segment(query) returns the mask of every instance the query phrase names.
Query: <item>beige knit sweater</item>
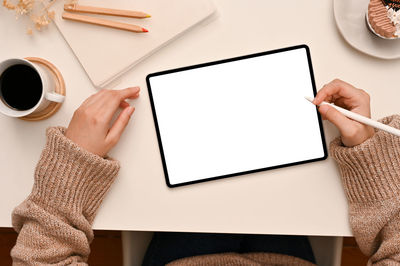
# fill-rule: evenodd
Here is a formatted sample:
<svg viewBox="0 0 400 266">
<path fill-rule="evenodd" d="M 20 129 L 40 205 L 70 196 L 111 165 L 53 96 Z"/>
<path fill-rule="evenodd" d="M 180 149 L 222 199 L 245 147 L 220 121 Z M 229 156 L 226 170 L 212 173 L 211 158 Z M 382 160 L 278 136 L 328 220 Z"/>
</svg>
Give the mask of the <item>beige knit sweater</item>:
<svg viewBox="0 0 400 266">
<path fill-rule="evenodd" d="M 26 200 L 15 209 L 12 215 L 13 226 L 19 234 L 16 244 L 10 253 L 15 265 L 26 264 L 38 265 L 43 264 L 64 265 L 68 264 L 85 265 L 90 252 L 90 244 L 93 238 L 93 233 L 91 227 L 98 208 L 117 175 L 119 168 L 119 163 L 111 159 L 103 159 L 80 148 L 64 136 L 64 128 L 59 127 L 47 129 L 47 142 L 36 169 L 33 190 Z M 349 204 L 350 221 L 353 232 L 362 251 L 370 257 L 370 263 L 380 265 L 399 265 L 400 258 L 400 138 L 381 131 L 362 144 L 353 148 L 342 147 L 340 139 L 334 140 L 330 146 L 331 155 L 337 161 L 342 177 L 343 184 Z M 171 266 L 190 265 L 313 265 L 300 259 L 284 255 L 259 253 L 240 254 L 226 253 L 185 258 L 170 263 Z M 382 122 L 400 129 L 400 116 L 385 117 Z"/>
</svg>

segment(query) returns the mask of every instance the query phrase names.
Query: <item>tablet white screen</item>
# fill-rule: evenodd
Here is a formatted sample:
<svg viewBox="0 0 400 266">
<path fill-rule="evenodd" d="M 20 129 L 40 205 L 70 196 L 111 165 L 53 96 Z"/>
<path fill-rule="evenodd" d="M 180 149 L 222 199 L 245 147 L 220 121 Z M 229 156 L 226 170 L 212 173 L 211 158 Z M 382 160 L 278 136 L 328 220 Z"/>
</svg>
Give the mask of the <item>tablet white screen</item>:
<svg viewBox="0 0 400 266">
<path fill-rule="evenodd" d="M 157 118 L 159 140 L 161 144 L 167 181 L 172 186 L 272 167 L 318 159 L 325 156 L 325 145 L 316 109 L 304 96 L 314 96 L 313 82 L 310 72 L 306 48 L 302 46 L 292 50 L 207 66 L 169 73 L 156 73 L 148 77 L 149 90 L 152 98 L 153 115 Z"/>
</svg>

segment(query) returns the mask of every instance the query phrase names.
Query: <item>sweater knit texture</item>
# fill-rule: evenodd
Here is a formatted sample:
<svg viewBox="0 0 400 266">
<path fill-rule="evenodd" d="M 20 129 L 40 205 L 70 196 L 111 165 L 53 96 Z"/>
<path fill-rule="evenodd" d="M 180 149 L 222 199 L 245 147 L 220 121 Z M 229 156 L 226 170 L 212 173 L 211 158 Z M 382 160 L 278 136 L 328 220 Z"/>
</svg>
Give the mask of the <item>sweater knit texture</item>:
<svg viewBox="0 0 400 266">
<path fill-rule="evenodd" d="M 117 161 L 103 159 L 82 149 L 64 136 L 65 128 L 57 127 L 47 129 L 47 142 L 35 171 L 33 188 L 29 197 L 13 211 L 12 218 L 13 227 L 19 233 L 17 242 L 11 252 L 14 265 L 35 265 L 48 264 L 63 265 L 74 264 L 79 265 L 87 261 L 90 251 L 89 245 L 93 239 L 93 232 L 91 228 L 96 212 L 109 188 L 116 177 L 119 170 L 119 165 Z"/>
<path fill-rule="evenodd" d="M 85 151 L 64 136 L 65 128 L 56 127 L 47 129 L 47 142 L 35 171 L 33 190 L 26 200 L 16 207 L 12 215 L 13 226 L 19 234 L 16 244 L 11 252 L 14 265 L 70 265 L 85 265 L 90 252 L 90 244 L 93 239 L 92 225 L 98 208 L 117 175 L 119 168 L 119 163 L 109 158 L 105 159 Z M 350 223 L 357 242 L 364 253 L 370 257 L 369 264 L 380 265 L 399 265 L 400 261 L 400 149 L 400 138 L 382 131 L 376 131 L 374 136 L 360 145 L 350 148 L 343 146 L 339 137 L 330 144 L 330 154 L 337 162 L 349 206 Z M 171 262 L 168 266 L 196 265 L 313 265 L 299 258 L 279 254 L 251 253 L 244 254 L 224 253 L 184 258 Z M 393 127 L 400 128 L 400 116 L 390 116 L 380 121 Z"/>
</svg>

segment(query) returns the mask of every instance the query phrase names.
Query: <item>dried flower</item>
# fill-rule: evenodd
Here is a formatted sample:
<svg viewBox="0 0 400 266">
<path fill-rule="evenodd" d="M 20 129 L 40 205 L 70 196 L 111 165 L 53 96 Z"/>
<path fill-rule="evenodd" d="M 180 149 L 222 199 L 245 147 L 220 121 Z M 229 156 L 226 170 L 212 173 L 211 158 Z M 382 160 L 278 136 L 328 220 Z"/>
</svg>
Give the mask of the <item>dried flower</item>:
<svg viewBox="0 0 400 266">
<path fill-rule="evenodd" d="M 3 6 L 10 10 L 14 10 L 16 7 L 15 5 L 11 3 L 7 0 L 3 0 Z"/>
<path fill-rule="evenodd" d="M 33 15 L 31 16 L 31 20 L 34 22 L 35 26 L 35 28 L 39 31 L 44 27 L 48 25 L 50 23 L 50 19 L 48 18 L 47 14 L 43 14 L 45 15 L 37 16 Z"/>
<path fill-rule="evenodd" d="M 52 20 L 55 16 L 55 12 L 48 9 L 58 0 L 52 0 L 46 5 L 43 0 L 3 0 L 3 6 L 10 10 L 14 10 L 16 14 L 16 19 L 20 16 L 27 15 L 29 16 L 35 28 L 39 31 L 44 27 L 48 26 Z M 69 5 L 73 5 L 77 4 L 78 0 L 65 0 L 65 3 Z M 28 36 L 33 34 L 32 27 L 28 26 L 27 31 Z"/>
<path fill-rule="evenodd" d="M 47 15 L 49 19 L 50 18 L 52 21 L 54 19 L 55 15 L 55 11 L 47 11 Z"/>
<path fill-rule="evenodd" d="M 69 6 L 72 6 L 77 4 L 78 2 L 78 0 L 66 0 L 65 4 Z"/>
</svg>

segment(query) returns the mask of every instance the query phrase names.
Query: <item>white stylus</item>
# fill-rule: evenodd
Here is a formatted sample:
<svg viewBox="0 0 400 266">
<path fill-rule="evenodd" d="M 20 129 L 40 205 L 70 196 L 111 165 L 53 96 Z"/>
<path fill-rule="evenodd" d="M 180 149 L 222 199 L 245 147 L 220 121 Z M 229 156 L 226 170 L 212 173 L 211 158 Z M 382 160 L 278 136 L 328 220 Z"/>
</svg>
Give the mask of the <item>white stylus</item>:
<svg viewBox="0 0 400 266">
<path fill-rule="evenodd" d="M 358 114 L 347 110 L 345 109 L 330 103 L 324 102 L 323 102 L 319 105 L 323 105 L 326 104 L 331 106 L 340 112 L 347 117 L 354 120 L 359 122 L 373 127 L 387 132 L 397 136 L 400 136 L 400 130 L 381 123 Z M 305 96 L 305 98 L 312 103 L 314 99 L 315 98 Z"/>
</svg>

